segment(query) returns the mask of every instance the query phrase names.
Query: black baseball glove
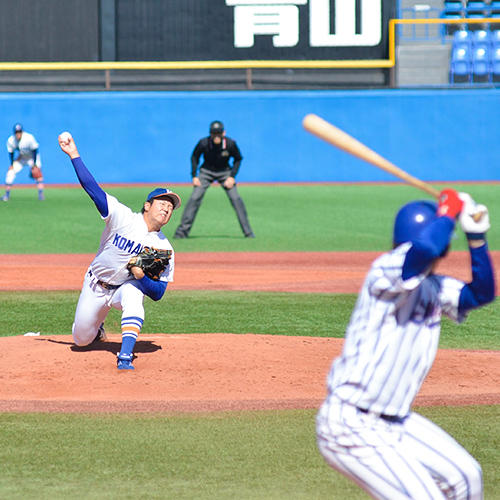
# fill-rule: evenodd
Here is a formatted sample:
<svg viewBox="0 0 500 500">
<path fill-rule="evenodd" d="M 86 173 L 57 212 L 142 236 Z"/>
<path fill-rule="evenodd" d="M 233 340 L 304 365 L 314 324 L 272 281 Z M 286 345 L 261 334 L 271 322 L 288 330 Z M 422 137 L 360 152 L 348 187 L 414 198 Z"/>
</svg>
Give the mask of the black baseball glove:
<svg viewBox="0 0 500 500">
<path fill-rule="evenodd" d="M 172 250 L 161 250 L 148 247 L 144 247 L 143 251 L 136 256 L 131 258 L 127 265 L 127 269 L 131 270 L 131 268 L 135 266 L 141 268 L 145 274 L 145 275 L 154 280 L 159 280 L 160 275 L 165 269 L 169 263 L 172 254 Z"/>
</svg>

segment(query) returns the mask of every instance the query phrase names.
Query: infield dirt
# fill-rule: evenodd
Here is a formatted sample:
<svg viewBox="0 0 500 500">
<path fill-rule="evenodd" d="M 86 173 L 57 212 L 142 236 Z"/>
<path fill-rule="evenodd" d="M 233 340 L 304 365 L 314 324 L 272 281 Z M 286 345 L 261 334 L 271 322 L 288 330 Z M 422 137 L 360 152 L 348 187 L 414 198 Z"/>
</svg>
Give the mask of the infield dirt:
<svg viewBox="0 0 500 500">
<path fill-rule="evenodd" d="M 10 337 L 0 338 L 0 411 L 137 412 L 180 412 L 250 409 L 316 408 L 325 394 L 325 380 L 332 359 L 341 351 L 342 339 L 277 336 L 273 335 L 187 334 L 171 333 L 141 336 L 136 346 L 136 370 L 124 373 L 116 370 L 115 355 L 120 346 L 120 335 L 111 335 L 109 341 L 89 348 L 76 348 L 70 336 Z M 176 255 L 176 280 L 171 289 L 196 289 L 347 293 L 357 293 L 368 268 L 376 253 L 338 253 L 317 252 L 305 254 L 284 253 L 197 253 Z M 500 351 L 440 350 L 435 363 L 415 402 L 421 405 L 500 404 Z M 0 270 L 2 290 L 79 290 L 85 271 L 93 255 L 2 255 Z M 467 280 L 470 266 L 466 252 L 453 252 L 439 271 Z M 500 253 L 494 252 L 492 256 L 499 270 Z"/>
</svg>

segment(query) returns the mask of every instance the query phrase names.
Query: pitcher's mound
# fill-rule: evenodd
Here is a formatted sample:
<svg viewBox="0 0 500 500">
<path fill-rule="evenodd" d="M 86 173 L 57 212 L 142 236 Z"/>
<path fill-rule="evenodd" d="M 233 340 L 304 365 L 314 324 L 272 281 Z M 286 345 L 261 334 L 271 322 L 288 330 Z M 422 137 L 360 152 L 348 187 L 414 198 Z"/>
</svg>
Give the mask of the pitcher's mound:
<svg viewBox="0 0 500 500">
<path fill-rule="evenodd" d="M 244 334 L 213 334 L 172 334 L 142 335 L 136 345 L 135 371 L 119 371 L 116 367 L 116 352 L 120 349 L 121 335 L 110 335 L 109 341 L 85 348 L 75 347 L 70 336 L 8 337 L 0 338 L 0 411 L 141 412 L 169 412 L 301 408 L 317 408 L 326 394 L 325 381 L 332 359 L 340 353 L 342 339 Z M 500 352 L 490 351 L 441 350 L 415 403 L 425 405 L 499 404 Z"/>
</svg>

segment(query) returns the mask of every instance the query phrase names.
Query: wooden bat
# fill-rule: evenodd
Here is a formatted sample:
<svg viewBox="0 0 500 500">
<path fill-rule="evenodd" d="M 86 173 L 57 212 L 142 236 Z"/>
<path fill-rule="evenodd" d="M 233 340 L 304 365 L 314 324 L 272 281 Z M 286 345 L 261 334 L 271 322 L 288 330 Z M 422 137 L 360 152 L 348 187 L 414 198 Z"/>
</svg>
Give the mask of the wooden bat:
<svg viewBox="0 0 500 500">
<path fill-rule="evenodd" d="M 428 184 L 412 176 L 387 160 L 348 134 L 318 116 L 314 114 L 307 114 L 303 120 L 303 126 L 307 131 L 329 143 L 383 170 L 403 180 L 413 186 L 426 192 L 435 198 L 439 198 L 439 192 Z"/>
</svg>

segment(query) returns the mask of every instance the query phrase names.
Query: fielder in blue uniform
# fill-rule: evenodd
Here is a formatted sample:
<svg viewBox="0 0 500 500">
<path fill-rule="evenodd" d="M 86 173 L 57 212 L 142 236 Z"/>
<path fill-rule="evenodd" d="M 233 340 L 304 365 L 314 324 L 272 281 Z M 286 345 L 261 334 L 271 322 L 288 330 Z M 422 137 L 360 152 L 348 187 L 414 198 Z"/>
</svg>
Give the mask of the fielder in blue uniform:
<svg viewBox="0 0 500 500">
<path fill-rule="evenodd" d="M 441 317 L 445 315 L 458 323 L 464 321 L 469 311 L 493 301 L 495 296 L 494 273 L 488 251 L 486 233 L 490 226 L 487 208 L 478 204 L 467 194 L 448 189 L 441 192 L 438 204 L 428 201 L 414 201 L 403 206 L 396 216 L 393 235 L 394 249 L 376 259 L 367 275 L 347 329 L 342 353 L 333 363 L 327 380 L 328 394 L 317 415 L 317 438 L 319 450 L 328 464 L 355 482 L 375 499 L 458 499 L 479 500 L 483 498 L 482 470 L 479 464 L 462 446 L 435 424 L 411 410 L 411 406 L 434 361 L 439 341 Z M 434 273 L 436 263 L 446 255 L 457 219 L 468 240 L 473 278 L 470 283 Z"/>
</svg>

